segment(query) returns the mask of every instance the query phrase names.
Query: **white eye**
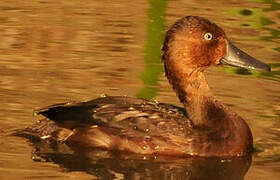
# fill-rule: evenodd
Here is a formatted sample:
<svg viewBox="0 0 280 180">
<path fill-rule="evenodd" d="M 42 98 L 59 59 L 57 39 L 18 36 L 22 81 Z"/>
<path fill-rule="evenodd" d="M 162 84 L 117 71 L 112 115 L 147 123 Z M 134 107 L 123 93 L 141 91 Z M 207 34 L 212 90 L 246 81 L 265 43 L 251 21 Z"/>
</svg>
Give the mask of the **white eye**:
<svg viewBox="0 0 280 180">
<path fill-rule="evenodd" d="M 214 36 L 210 33 L 205 33 L 204 35 L 204 39 L 207 40 L 211 40 L 213 37 Z"/>
</svg>

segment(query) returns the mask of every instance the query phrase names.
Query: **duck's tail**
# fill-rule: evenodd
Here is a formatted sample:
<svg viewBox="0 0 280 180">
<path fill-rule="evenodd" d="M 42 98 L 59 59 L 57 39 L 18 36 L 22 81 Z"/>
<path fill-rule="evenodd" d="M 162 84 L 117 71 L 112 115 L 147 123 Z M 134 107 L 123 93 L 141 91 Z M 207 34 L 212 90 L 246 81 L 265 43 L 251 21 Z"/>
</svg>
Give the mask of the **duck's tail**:
<svg viewBox="0 0 280 180">
<path fill-rule="evenodd" d="M 47 118 L 39 120 L 38 120 L 35 124 L 29 127 L 22 129 L 16 131 L 13 135 L 23 137 L 28 139 L 31 141 L 39 141 L 45 139 L 53 139 L 57 140 L 58 136 L 57 136 L 62 129 L 62 128 L 57 125 L 54 121 L 50 120 Z"/>
</svg>

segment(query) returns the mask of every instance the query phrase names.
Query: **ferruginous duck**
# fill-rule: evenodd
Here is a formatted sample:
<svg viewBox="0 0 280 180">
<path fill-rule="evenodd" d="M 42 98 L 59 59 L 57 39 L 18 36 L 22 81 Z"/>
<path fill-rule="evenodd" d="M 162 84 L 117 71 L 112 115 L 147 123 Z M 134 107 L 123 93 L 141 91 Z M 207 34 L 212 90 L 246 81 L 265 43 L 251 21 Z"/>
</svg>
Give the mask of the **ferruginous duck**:
<svg viewBox="0 0 280 180">
<path fill-rule="evenodd" d="M 270 67 L 248 55 L 233 45 L 227 38 L 224 31 L 215 24 L 204 18 L 196 16 L 188 16 L 178 20 L 167 32 L 162 50 L 162 57 L 165 69 L 165 74 L 184 107 L 179 107 L 147 100 L 124 96 L 110 96 L 98 98 L 87 102 L 72 102 L 53 105 L 35 112 L 46 117 L 34 125 L 23 130 L 22 134 L 27 137 L 37 138 L 43 140 L 55 141 L 83 147 L 98 148 L 143 154 L 182 156 L 220 157 L 237 156 L 243 156 L 252 151 L 253 137 L 246 121 L 213 97 L 211 93 L 203 72 L 208 67 L 212 65 L 228 65 L 270 71 Z"/>
</svg>

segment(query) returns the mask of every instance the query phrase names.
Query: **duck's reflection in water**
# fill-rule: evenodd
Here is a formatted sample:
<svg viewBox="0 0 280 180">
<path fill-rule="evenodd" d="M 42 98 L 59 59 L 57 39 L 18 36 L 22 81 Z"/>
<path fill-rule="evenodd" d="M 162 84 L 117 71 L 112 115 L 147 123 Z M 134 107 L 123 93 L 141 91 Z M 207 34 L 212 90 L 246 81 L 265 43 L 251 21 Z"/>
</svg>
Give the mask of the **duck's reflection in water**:
<svg viewBox="0 0 280 180">
<path fill-rule="evenodd" d="M 59 165 L 65 172 L 80 171 L 85 172 L 101 179 L 130 179 L 137 180 L 141 179 L 178 180 L 199 180 L 203 179 L 212 180 L 239 180 L 243 179 L 251 164 L 252 156 L 224 158 L 203 158 L 195 157 L 181 158 L 165 156 L 148 156 L 115 152 L 98 149 L 81 149 L 81 147 L 70 146 L 63 144 L 54 142 L 36 141 L 38 142 L 31 142 L 35 149 L 32 153 L 32 160 L 40 162 L 51 162 Z"/>
</svg>

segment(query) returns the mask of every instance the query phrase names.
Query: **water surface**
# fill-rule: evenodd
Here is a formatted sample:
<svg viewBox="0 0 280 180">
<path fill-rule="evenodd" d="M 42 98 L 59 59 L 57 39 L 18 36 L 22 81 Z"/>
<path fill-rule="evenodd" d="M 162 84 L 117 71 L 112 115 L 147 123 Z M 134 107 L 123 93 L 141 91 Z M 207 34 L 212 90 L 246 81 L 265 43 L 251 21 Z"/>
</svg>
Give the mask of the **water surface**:
<svg viewBox="0 0 280 180">
<path fill-rule="evenodd" d="M 38 144 L 33 145 L 21 138 L 9 136 L 15 129 L 23 128 L 35 122 L 39 117 L 32 117 L 33 109 L 55 103 L 73 100 L 88 100 L 104 94 L 137 96 L 173 104 L 179 105 L 177 98 L 165 79 L 160 58 L 160 47 L 165 31 L 176 19 L 188 15 L 200 15 L 212 20 L 224 29 L 231 40 L 242 49 L 272 66 L 272 73 L 257 72 L 233 68 L 212 68 L 207 71 L 207 77 L 216 97 L 247 120 L 253 132 L 255 145 L 259 152 L 253 155 L 252 160 L 244 159 L 236 159 L 229 162 L 223 161 L 229 169 L 241 168 L 239 179 L 244 175 L 246 180 L 268 179 L 275 180 L 280 178 L 280 61 L 280 32 L 279 17 L 280 3 L 272 0 L 222 1 L 207 2 L 180 0 L 167 1 L 155 0 L 135 0 L 130 2 L 122 0 L 85 1 L 79 2 L 71 0 L 65 1 L 12 1 L 0 3 L 0 125 L 0 179 L 93 179 L 100 177 L 111 179 L 136 179 L 140 177 L 147 179 L 185 179 L 195 177 L 188 174 L 190 169 L 203 165 L 207 167 L 209 163 L 219 171 L 220 164 L 215 160 L 172 160 L 164 158 L 158 161 L 147 157 L 131 157 L 115 155 L 108 152 L 81 152 L 64 146 L 52 148 L 39 145 L 44 151 L 33 150 Z M 208 171 L 201 174 L 207 176 Z"/>
</svg>

